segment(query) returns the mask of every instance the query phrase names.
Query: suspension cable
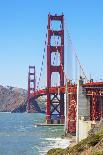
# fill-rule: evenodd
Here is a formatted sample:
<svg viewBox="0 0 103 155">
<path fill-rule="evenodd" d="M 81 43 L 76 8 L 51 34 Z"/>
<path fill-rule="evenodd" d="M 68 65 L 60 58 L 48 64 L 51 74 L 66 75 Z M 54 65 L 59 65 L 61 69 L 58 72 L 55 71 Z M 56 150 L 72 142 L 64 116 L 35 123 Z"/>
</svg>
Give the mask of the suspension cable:
<svg viewBox="0 0 103 155">
<path fill-rule="evenodd" d="M 43 70 L 44 62 L 46 53 L 47 43 L 47 32 L 46 34 L 46 38 L 44 48 L 42 60 L 41 68 L 40 69 L 39 78 L 37 84 L 37 91 L 39 89 L 41 78 Z"/>
<path fill-rule="evenodd" d="M 65 21 L 65 26 L 68 36 L 68 40 L 70 44 L 72 51 L 74 54 L 78 63 L 83 74 L 86 80 L 88 81 L 88 79 L 84 71 L 83 67 L 80 62 L 79 58 L 76 51 L 77 51 L 76 48 L 74 48 L 71 38 L 70 34 L 68 30 L 68 28 L 66 23 Z"/>
</svg>

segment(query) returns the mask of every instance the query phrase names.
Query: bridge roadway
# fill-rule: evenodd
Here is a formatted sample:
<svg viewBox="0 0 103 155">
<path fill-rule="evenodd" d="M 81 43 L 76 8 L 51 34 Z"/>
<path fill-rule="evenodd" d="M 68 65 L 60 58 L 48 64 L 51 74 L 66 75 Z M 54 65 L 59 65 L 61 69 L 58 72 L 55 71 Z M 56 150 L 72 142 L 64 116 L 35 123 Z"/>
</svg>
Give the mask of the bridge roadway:
<svg viewBox="0 0 103 155">
<path fill-rule="evenodd" d="M 54 94 L 64 93 L 65 95 L 66 87 L 66 86 L 61 87 L 59 86 L 57 87 L 52 87 L 48 89 L 48 88 L 43 89 L 35 91 L 35 92 L 30 95 L 30 98 L 34 97 L 37 98 L 44 95 L 47 95 L 47 93 Z M 85 95 L 91 96 L 92 94 L 92 90 L 96 92 L 98 91 L 96 90 L 101 90 L 100 94 L 96 94 L 99 95 L 103 96 L 103 82 L 90 82 L 80 85 L 85 89 L 86 89 L 87 94 Z M 68 89 L 72 86 L 76 88 L 78 86 L 75 84 L 70 84 L 68 87 Z M 68 90 L 68 92 L 70 91 Z"/>
</svg>

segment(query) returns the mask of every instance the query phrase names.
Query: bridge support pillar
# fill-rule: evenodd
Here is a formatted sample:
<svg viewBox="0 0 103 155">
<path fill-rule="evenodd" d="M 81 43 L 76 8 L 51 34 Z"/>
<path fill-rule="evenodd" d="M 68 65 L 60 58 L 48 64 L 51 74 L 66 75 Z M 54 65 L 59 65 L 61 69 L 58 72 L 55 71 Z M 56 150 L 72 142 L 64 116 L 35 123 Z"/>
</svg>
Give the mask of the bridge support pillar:
<svg viewBox="0 0 103 155">
<path fill-rule="evenodd" d="M 63 125 L 64 121 L 64 94 L 60 92 L 61 93 L 57 94 L 55 92 L 51 94 L 49 88 L 54 86 L 52 86 L 51 76 L 53 72 L 58 73 L 59 73 L 60 77 L 60 84 L 58 85 L 59 87 L 64 86 L 64 17 L 63 13 L 61 16 L 54 15 L 53 17 L 50 13 L 48 16 L 48 37 L 47 54 L 47 87 L 48 91 L 47 96 L 46 116 L 46 122 L 49 124 L 54 123 L 58 124 L 62 123 Z M 52 56 L 51 56 L 53 53 L 54 52 L 60 55 L 59 58 L 60 65 L 56 65 L 52 64 Z M 60 21 L 60 28 L 58 31 L 58 29 L 56 30 L 52 28 L 51 27 L 53 21 L 59 23 Z M 52 38 L 53 36 L 59 38 L 59 45 L 52 45 L 53 43 Z M 57 82 L 58 84 L 58 81 Z"/>
<path fill-rule="evenodd" d="M 91 105 L 91 119 L 92 121 L 96 121 L 96 100 L 97 100 L 96 96 L 96 92 L 92 92 Z"/>
<path fill-rule="evenodd" d="M 69 88 L 68 93 L 68 110 L 67 108 L 68 114 L 68 133 L 75 133 L 76 131 L 76 112 L 77 98 L 77 86 L 72 84 L 69 84 L 68 87 Z"/>
<path fill-rule="evenodd" d="M 35 66 L 29 66 L 28 80 L 28 98 L 27 107 L 27 111 L 30 112 L 34 110 L 31 108 L 30 100 L 31 96 L 31 94 L 35 92 L 36 85 L 34 84 L 36 84 L 35 75 Z"/>
</svg>

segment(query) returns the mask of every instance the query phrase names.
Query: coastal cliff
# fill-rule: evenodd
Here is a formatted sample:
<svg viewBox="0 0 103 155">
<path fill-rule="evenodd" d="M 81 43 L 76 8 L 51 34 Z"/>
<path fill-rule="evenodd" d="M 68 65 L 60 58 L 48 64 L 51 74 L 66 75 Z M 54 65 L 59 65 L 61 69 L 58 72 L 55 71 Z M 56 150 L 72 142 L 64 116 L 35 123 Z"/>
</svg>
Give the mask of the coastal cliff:
<svg viewBox="0 0 103 155">
<path fill-rule="evenodd" d="M 11 86 L 4 87 L 0 85 L 0 112 L 12 112 L 16 110 L 16 108 L 19 112 L 20 108 L 22 112 L 26 111 L 27 94 L 27 91 L 24 89 L 20 88 L 10 87 Z"/>
</svg>

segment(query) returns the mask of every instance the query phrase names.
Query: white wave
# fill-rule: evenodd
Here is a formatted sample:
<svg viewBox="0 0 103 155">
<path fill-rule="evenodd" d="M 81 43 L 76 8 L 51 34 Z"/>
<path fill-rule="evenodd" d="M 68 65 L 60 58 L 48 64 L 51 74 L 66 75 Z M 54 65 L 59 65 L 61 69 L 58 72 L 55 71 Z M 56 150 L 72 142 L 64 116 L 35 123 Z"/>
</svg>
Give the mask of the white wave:
<svg viewBox="0 0 103 155">
<path fill-rule="evenodd" d="M 40 152 L 39 150 L 40 155 L 45 155 L 50 149 L 55 148 L 65 148 L 69 146 L 70 144 L 70 140 L 69 140 L 65 138 L 64 139 L 60 138 L 54 138 L 56 137 L 52 138 L 45 138 L 43 142 L 41 144 Z M 46 145 L 45 146 L 43 145 L 44 146 L 41 145 L 44 144 Z M 45 143 L 44 142 L 45 140 Z"/>
<path fill-rule="evenodd" d="M 54 148 L 58 148 L 57 147 L 61 148 L 65 148 L 69 146 L 70 145 L 70 141 L 67 139 L 60 139 L 59 141 L 58 139 L 54 145 Z"/>
</svg>

